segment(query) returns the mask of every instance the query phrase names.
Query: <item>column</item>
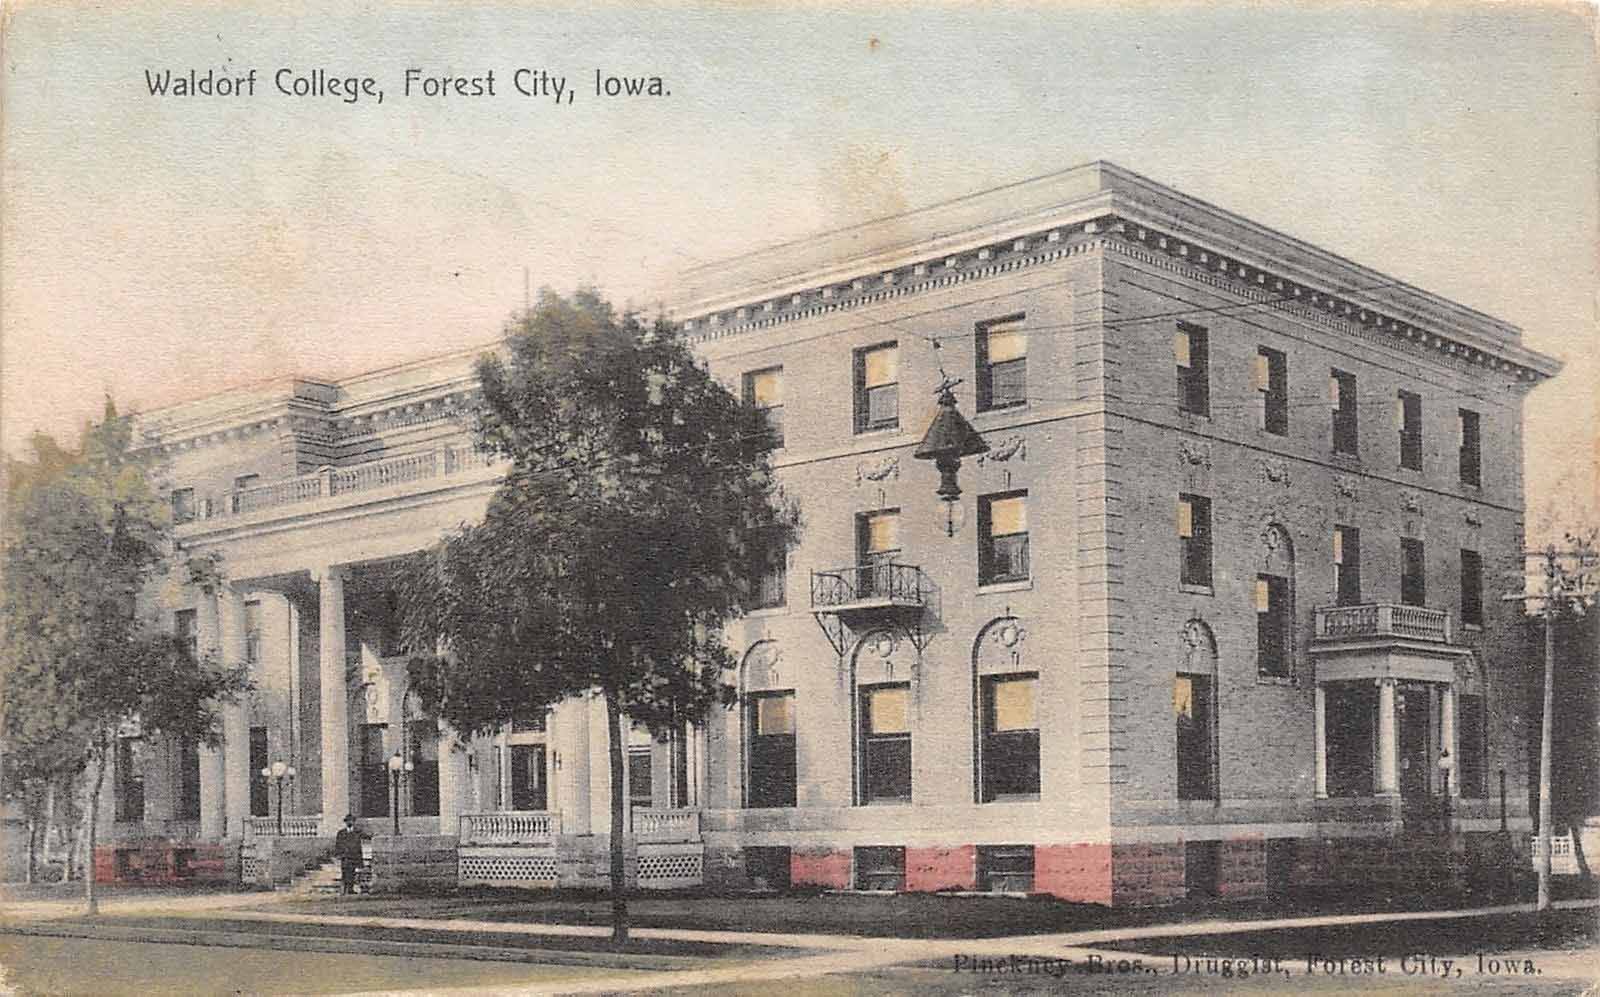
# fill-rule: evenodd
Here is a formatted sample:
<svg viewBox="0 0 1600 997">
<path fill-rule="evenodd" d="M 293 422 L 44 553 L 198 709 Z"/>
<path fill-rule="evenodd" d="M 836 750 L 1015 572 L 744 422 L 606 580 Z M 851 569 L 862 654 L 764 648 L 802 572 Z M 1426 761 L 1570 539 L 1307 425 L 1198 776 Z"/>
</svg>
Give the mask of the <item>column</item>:
<svg viewBox="0 0 1600 997">
<path fill-rule="evenodd" d="M 346 647 L 344 589 L 347 569 L 342 566 L 329 566 L 312 574 L 319 585 L 319 668 L 321 751 L 321 803 L 324 832 L 331 834 L 350 810 L 349 789 L 349 744 L 348 693 L 345 672 Z"/>
<path fill-rule="evenodd" d="M 1445 686 L 1441 688 L 1440 701 L 1441 710 L 1440 719 L 1440 748 L 1442 753 L 1447 752 L 1451 761 L 1449 771 L 1449 796 L 1459 798 L 1459 759 L 1456 742 L 1456 692 L 1453 686 Z"/>
<path fill-rule="evenodd" d="M 222 708 L 224 808 L 225 820 L 224 835 L 228 837 L 243 836 L 244 822 L 249 814 L 250 778 L 261 778 L 250 771 L 249 732 L 246 705 L 242 698 Z M 247 666 L 247 656 L 243 595 L 231 585 L 224 585 L 218 599 L 220 641 L 224 666 L 230 668 Z"/>
<path fill-rule="evenodd" d="M 1314 744 L 1315 760 L 1314 781 L 1315 799 L 1326 799 L 1328 795 L 1327 786 L 1326 704 L 1325 687 L 1319 683 L 1314 686 Z"/>
<path fill-rule="evenodd" d="M 1398 796 L 1398 752 L 1395 705 L 1395 687 L 1393 678 L 1378 679 L 1378 747 L 1377 796 Z"/>
<path fill-rule="evenodd" d="M 463 811 L 471 775 L 468 769 L 467 754 L 458 740 L 456 732 L 445 723 L 439 722 L 439 835 L 454 835 L 458 833 L 459 816 Z"/>
<path fill-rule="evenodd" d="M 219 841 L 225 836 L 225 769 L 222 749 L 201 743 L 198 747 L 200 794 L 200 836 L 203 841 Z M 202 656 L 217 653 L 220 648 L 218 610 L 215 596 L 201 591 L 197 602 L 195 619 L 197 634 L 197 645 Z"/>
</svg>

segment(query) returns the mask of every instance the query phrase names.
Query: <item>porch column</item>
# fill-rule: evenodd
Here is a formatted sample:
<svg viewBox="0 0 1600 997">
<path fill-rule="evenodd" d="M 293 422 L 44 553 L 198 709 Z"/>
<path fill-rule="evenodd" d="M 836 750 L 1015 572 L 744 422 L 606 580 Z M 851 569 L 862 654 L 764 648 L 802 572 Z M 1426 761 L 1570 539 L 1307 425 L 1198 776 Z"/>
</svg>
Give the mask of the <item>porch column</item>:
<svg viewBox="0 0 1600 997">
<path fill-rule="evenodd" d="M 1459 761 L 1456 742 L 1456 693 L 1453 686 L 1448 685 L 1441 688 L 1440 709 L 1440 748 L 1442 753 L 1447 752 L 1451 760 L 1448 788 L 1450 797 L 1459 797 Z"/>
<path fill-rule="evenodd" d="M 456 732 L 448 725 L 441 722 L 439 728 L 439 835 L 454 835 L 458 833 L 459 816 L 463 811 L 470 778 L 467 750 L 459 743 Z"/>
<path fill-rule="evenodd" d="M 341 824 L 344 815 L 350 812 L 349 789 L 349 766 L 348 695 L 346 677 L 346 651 L 344 585 L 347 569 L 342 566 L 328 566 L 312 573 L 319 586 L 319 670 L 321 745 L 321 801 L 324 832 L 330 833 Z"/>
<path fill-rule="evenodd" d="M 1377 796 L 1398 796 L 1398 751 L 1395 706 L 1395 687 L 1393 678 L 1378 679 L 1378 753 Z"/>
<path fill-rule="evenodd" d="M 1314 686 L 1314 751 L 1315 755 L 1314 790 L 1316 799 L 1326 799 L 1328 795 L 1327 788 L 1326 710 L 1326 699 L 1324 687 L 1319 683 Z"/>
<path fill-rule="evenodd" d="M 225 835 L 225 777 L 223 749 L 202 744 L 198 745 L 200 804 L 200 834 L 202 841 L 220 841 Z M 195 620 L 198 646 L 201 655 L 218 652 L 220 643 L 217 599 L 213 595 L 201 592 L 196 608 Z"/>
<path fill-rule="evenodd" d="M 251 770 L 248 721 L 245 702 L 241 699 L 222 708 L 225 837 L 243 836 L 245 819 L 249 815 Z M 244 596 L 231 585 L 223 585 L 218 602 L 220 639 L 224 667 L 247 666 L 247 652 L 244 622 Z"/>
</svg>

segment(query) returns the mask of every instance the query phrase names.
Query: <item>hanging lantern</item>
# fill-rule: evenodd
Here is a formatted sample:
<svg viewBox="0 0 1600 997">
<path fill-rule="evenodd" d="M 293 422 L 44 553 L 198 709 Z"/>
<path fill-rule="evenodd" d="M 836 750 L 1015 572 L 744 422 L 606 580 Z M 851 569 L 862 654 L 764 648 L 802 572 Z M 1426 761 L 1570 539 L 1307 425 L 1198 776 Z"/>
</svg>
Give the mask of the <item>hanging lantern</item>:
<svg viewBox="0 0 1600 997">
<path fill-rule="evenodd" d="M 941 477 L 936 494 L 945 505 L 947 537 L 956 533 L 961 491 L 957 479 L 961 458 L 986 453 L 990 448 L 958 411 L 952 389 L 959 382 L 946 379 L 938 388 L 937 411 L 921 443 L 912 456 L 917 459 L 933 460 Z"/>
</svg>

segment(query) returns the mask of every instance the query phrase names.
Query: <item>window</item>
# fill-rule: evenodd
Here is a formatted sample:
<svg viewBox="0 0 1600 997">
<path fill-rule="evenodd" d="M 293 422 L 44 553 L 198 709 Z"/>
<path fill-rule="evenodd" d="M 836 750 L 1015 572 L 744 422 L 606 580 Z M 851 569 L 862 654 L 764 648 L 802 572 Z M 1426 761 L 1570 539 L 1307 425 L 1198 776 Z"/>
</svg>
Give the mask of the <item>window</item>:
<svg viewBox="0 0 1600 997">
<path fill-rule="evenodd" d="M 1376 685 L 1372 681 L 1350 682 L 1339 681 L 1325 683 L 1327 784 L 1329 796 L 1336 798 L 1367 797 L 1374 792 L 1374 770 L 1377 747 L 1376 732 L 1378 694 Z"/>
<path fill-rule="evenodd" d="M 1177 376 L 1177 397 L 1180 411 L 1201 416 L 1209 415 L 1208 334 L 1204 328 L 1181 323 L 1174 336 L 1174 348 Z"/>
<path fill-rule="evenodd" d="M 1483 622 L 1482 562 L 1480 553 L 1464 549 L 1460 553 L 1461 617 L 1462 624 L 1481 626 Z"/>
<path fill-rule="evenodd" d="M 193 488 L 174 489 L 170 494 L 173 523 L 180 524 L 191 522 L 196 518 L 195 494 Z"/>
<path fill-rule="evenodd" d="M 1420 471 L 1422 467 L 1422 441 L 1421 396 L 1404 390 L 1398 392 L 1395 415 L 1396 427 L 1399 434 L 1400 457 L 1399 467 Z"/>
<path fill-rule="evenodd" d="M 758 409 L 763 415 L 776 447 L 784 446 L 783 398 L 782 387 L 782 366 L 746 373 L 743 378 L 743 393 L 745 401 Z"/>
<path fill-rule="evenodd" d="M 410 783 L 411 814 L 422 816 L 438 816 L 440 807 L 439 770 L 439 738 L 436 726 L 431 720 L 413 721 L 409 724 L 410 745 L 408 755 L 414 769 L 403 776 Z"/>
<path fill-rule="evenodd" d="M 1029 576 L 1029 539 L 1026 514 L 1026 491 L 1003 495 L 983 496 L 978 504 L 979 544 L 979 584 L 984 585 L 1002 582 L 1026 580 Z"/>
<path fill-rule="evenodd" d="M 1334 453 L 1355 456 L 1359 451 L 1359 437 L 1357 413 L 1357 388 L 1355 375 L 1333 368 L 1330 378 L 1330 398 L 1332 405 L 1332 447 Z"/>
<path fill-rule="evenodd" d="M 752 552 L 761 573 L 755 580 L 755 588 L 753 592 L 752 608 L 759 609 L 780 607 L 786 604 L 786 573 L 787 551 L 782 544 L 775 542 L 775 537 L 763 535 L 756 538 Z"/>
<path fill-rule="evenodd" d="M 260 661 L 261 637 L 261 602 L 252 600 L 244 604 L 245 655 L 247 663 L 253 664 Z"/>
<path fill-rule="evenodd" d="M 1459 475 L 1461 483 L 1475 486 L 1481 486 L 1481 432 L 1480 417 L 1477 412 L 1463 408 L 1458 410 L 1460 442 L 1459 449 Z"/>
<path fill-rule="evenodd" d="M 630 806 L 635 809 L 652 807 L 653 802 L 653 774 L 652 747 L 635 747 L 628 750 L 628 789 Z"/>
<path fill-rule="evenodd" d="M 897 344 L 889 343 L 855 352 L 855 428 L 857 433 L 878 430 L 898 428 L 898 355 Z"/>
<path fill-rule="evenodd" d="M 361 787 L 359 816 L 378 817 L 387 815 L 390 811 L 391 779 L 387 765 L 388 755 L 385 749 L 386 724 L 361 724 L 358 733 L 360 749 L 359 758 L 359 773 Z"/>
<path fill-rule="evenodd" d="M 750 846 L 743 849 L 743 853 L 746 876 L 753 888 L 783 891 L 791 888 L 792 850 L 786 846 Z"/>
<path fill-rule="evenodd" d="M 899 891 L 904 889 L 905 848 L 897 846 L 867 846 L 854 848 L 854 856 L 856 888 L 863 890 Z"/>
<path fill-rule="evenodd" d="M 865 687 L 861 688 L 861 754 L 862 762 L 861 797 L 863 803 L 886 802 L 909 802 L 911 797 L 911 768 L 912 738 L 909 724 L 910 688 L 907 683 Z"/>
<path fill-rule="evenodd" d="M 243 501 L 241 493 L 260 484 L 260 475 L 252 473 L 235 477 L 233 485 L 233 492 L 231 498 L 231 511 L 236 514 L 243 511 Z"/>
<path fill-rule="evenodd" d="M 514 719 L 512 723 L 512 734 L 537 734 L 547 732 L 547 719 L 545 713 L 540 712 L 534 716 L 522 716 Z"/>
<path fill-rule="evenodd" d="M 1033 845 L 979 845 L 977 849 L 977 880 L 979 889 L 988 892 L 1017 893 L 1029 893 L 1033 891 L 1035 863 L 1035 854 Z"/>
<path fill-rule="evenodd" d="M 861 515 L 857 518 L 857 570 L 856 590 L 858 597 L 869 597 L 875 594 L 886 594 L 892 592 L 894 580 L 892 566 L 900 552 L 900 541 L 898 528 L 899 510 L 885 510 Z"/>
<path fill-rule="evenodd" d="M 983 684 L 982 742 L 980 746 L 981 770 L 981 798 L 985 803 L 1007 797 L 1037 797 L 1040 785 L 1040 748 L 1037 712 L 1037 674 L 996 676 L 985 678 Z"/>
<path fill-rule="evenodd" d="M 986 411 L 1024 405 L 1027 399 L 1026 359 L 1027 351 L 1027 334 L 1020 326 L 1022 315 L 978 326 L 976 341 L 976 361 L 977 411 Z"/>
<path fill-rule="evenodd" d="M 545 745 L 541 744 L 508 744 L 511 809 L 517 811 L 545 811 L 548 807 L 548 795 L 545 776 Z"/>
<path fill-rule="evenodd" d="M 1336 605 L 1347 606 L 1361 604 L 1361 594 L 1360 530 L 1347 526 L 1336 526 L 1333 535 L 1333 556 L 1335 576 Z"/>
<path fill-rule="evenodd" d="M 1287 361 L 1284 353 L 1263 346 L 1258 348 L 1253 367 L 1253 381 L 1258 394 L 1260 409 L 1260 429 L 1275 435 L 1286 435 L 1288 430 L 1288 416 Z"/>
<path fill-rule="evenodd" d="M 1212 677 L 1205 675 L 1179 673 L 1175 678 L 1173 702 L 1176 726 L 1177 795 L 1180 800 L 1215 800 L 1217 796 L 1213 728 L 1213 700 Z"/>
<path fill-rule="evenodd" d="M 1177 510 L 1177 525 L 1181 551 L 1180 582 L 1185 585 L 1208 587 L 1212 584 L 1212 565 L 1210 499 L 1204 497 L 1184 494 L 1179 496 Z"/>
<path fill-rule="evenodd" d="M 787 807 L 796 805 L 796 756 L 795 699 L 793 691 L 753 694 L 749 700 L 749 727 L 750 731 L 748 807 Z"/>
<path fill-rule="evenodd" d="M 1458 728 L 1458 753 L 1456 771 L 1461 796 L 1469 798 L 1484 798 L 1488 796 L 1486 753 L 1487 720 L 1484 696 L 1463 694 L 1457 696 Z"/>
<path fill-rule="evenodd" d="M 115 820 L 120 821 L 141 821 L 144 816 L 145 803 L 144 790 L 145 751 L 143 739 L 136 737 L 118 737 L 114 762 L 116 785 Z"/>
<path fill-rule="evenodd" d="M 1424 606 L 1426 602 L 1426 578 L 1424 544 L 1421 540 L 1402 538 L 1401 543 L 1402 552 L 1401 593 L 1401 604 L 1412 606 Z"/>
<path fill-rule="evenodd" d="M 1258 574 L 1255 583 L 1255 606 L 1257 618 L 1258 658 L 1258 673 L 1263 676 L 1288 677 L 1291 673 L 1293 629 L 1292 624 L 1292 586 L 1289 579 L 1278 575 Z"/>
<path fill-rule="evenodd" d="M 200 816 L 200 763 L 197 741 L 180 739 L 175 744 L 177 767 L 176 777 L 174 817 L 180 820 L 197 820 Z"/>
<path fill-rule="evenodd" d="M 269 753 L 268 728 L 264 726 L 252 726 L 249 733 L 249 760 L 251 774 L 249 811 L 252 816 L 268 816 L 270 812 L 269 780 L 260 773 L 270 765 Z"/>
<path fill-rule="evenodd" d="M 197 622 L 197 615 L 195 610 L 191 609 L 174 611 L 174 634 L 180 644 L 192 658 L 197 659 L 199 655 Z"/>
<path fill-rule="evenodd" d="M 1221 859 L 1221 842 L 1216 840 L 1184 841 L 1184 878 L 1186 899 L 1215 899 L 1219 894 Z"/>
</svg>

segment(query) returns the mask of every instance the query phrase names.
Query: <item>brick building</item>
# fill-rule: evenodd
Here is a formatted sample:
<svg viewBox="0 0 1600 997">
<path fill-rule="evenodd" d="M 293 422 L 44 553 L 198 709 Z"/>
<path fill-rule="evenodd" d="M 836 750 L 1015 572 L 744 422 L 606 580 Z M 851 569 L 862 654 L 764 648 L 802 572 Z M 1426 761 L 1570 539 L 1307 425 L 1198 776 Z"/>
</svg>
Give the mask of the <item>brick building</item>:
<svg viewBox="0 0 1600 997">
<path fill-rule="evenodd" d="M 1259 892 L 1344 840 L 1387 839 L 1447 814 L 1466 833 L 1500 827 L 1499 769 L 1511 784 L 1509 826 L 1527 828 L 1522 649 L 1501 565 L 1522 547 L 1521 399 L 1559 365 L 1520 345 L 1519 330 L 1105 163 L 1098 163 L 690 271 L 671 313 L 717 376 L 764 408 L 784 441 L 774 460 L 805 518 L 802 540 L 764 589 L 765 606 L 733 625 L 741 704 L 661 743 L 637 732 L 626 757 L 637 886 L 784 884 L 915 890 L 1022 890 L 1113 904 Z M 476 392 L 467 351 L 336 382 L 294 380 L 152 412 L 145 420 L 172 461 L 179 535 L 192 550 L 222 553 L 231 585 L 215 597 L 175 587 L 161 594 L 176 626 L 255 670 L 259 692 L 226 716 L 226 746 L 212 753 L 124 738 L 106 831 L 111 872 L 190 850 L 242 851 L 245 876 L 262 877 L 289 840 L 318 841 L 349 810 L 386 829 L 396 784 L 405 836 L 453 868 L 394 865 L 472 883 L 596 883 L 602 875 L 609 790 L 600 702 L 571 701 L 496 736 L 463 742 L 415 712 L 394 645 L 388 563 L 481 512 L 501 472 L 478 458 L 453 418 Z M 959 504 L 938 501 L 934 468 L 913 458 L 945 375 L 988 452 L 963 462 Z M 280 834 L 263 767 L 292 764 Z"/>
</svg>

